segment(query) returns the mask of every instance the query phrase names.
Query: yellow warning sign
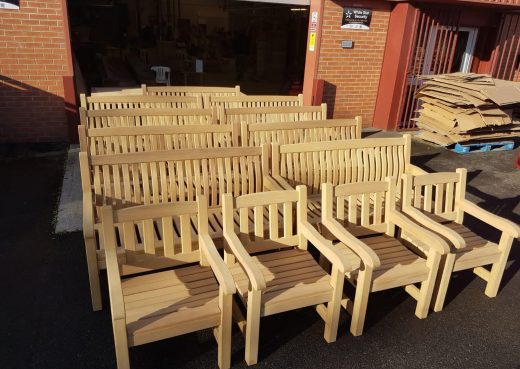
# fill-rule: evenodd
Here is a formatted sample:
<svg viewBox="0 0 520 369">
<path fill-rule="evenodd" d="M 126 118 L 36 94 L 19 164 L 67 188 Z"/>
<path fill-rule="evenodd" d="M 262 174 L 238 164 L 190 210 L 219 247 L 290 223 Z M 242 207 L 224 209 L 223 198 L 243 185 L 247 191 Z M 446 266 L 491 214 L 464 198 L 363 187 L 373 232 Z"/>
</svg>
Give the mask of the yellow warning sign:
<svg viewBox="0 0 520 369">
<path fill-rule="evenodd" d="M 316 36 L 316 32 L 311 32 L 309 38 L 309 51 L 313 51 L 315 50 Z"/>
</svg>

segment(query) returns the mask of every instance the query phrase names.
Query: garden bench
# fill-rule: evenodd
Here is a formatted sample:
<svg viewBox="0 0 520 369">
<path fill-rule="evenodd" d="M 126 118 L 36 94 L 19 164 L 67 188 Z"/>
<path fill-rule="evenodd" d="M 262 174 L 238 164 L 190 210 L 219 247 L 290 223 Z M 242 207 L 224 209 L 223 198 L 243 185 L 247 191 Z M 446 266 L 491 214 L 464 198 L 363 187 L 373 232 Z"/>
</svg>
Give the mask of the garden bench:
<svg viewBox="0 0 520 369">
<path fill-rule="evenodd" d="M 421 319 L 427 317 L 441 257 L 449 252 L 448 245 L 440 237 L 416 224 L 396 209 L 396 182 L 394 177 L 383 181 L 361 182 L 334 186 L 329 183 L 323 184 L 322 214 L 322 223 L 338 242 L 335 246 L 356 268 L 344 275 L 356 289 L 354 300 L 344 299 L 342 304 L 352 315 L 350 331 L 355 336 L 362 334 L 367 307 L 369 293 L 404 286 L 406 291 L 417 300 L 415 315 Z M 350 232 L 356 228 L 366 228 L 371 232 L 370 236 L 355 236 L 356 232 Z M 420 289 L 414 284 L 420 283 Z M 344 202 L 348 204 L 345 210 Z"/>
<path fill-rule="evenodd" d="M 218 112 L 218 116 L 221 124 L 227 124 L 247 122 L 248 123 L 265 123 L 288 122 L 300 121 L 321 120 L 327 119 L 327 108 L 326 104 L 321 104 L 321 106 L 304 106 L 282 107 L 247 108 L 229 108 L 219 107 Z"/>
<path fill-rule="evenodd" d="M 403 173 L 418 174 L 425 174 L 423 170 L 410 163 L 411 151 L 411 136 L 407 134 L 397 138 L 371 138 L 336 141 L 328 141 L 281 145 L 274 143 L 272 147 L 271 176 L 283 188 L 290 189 L 301 184 L 308 186 L 309 198 L 309 215 L 311 223 L 315 224 L 320 222 L 321 216 L 321 184 L 327 182 L 337 185 L 351 183 L 381 181 L 388 176 L 396 177 L 398 186 L 397 191 L 398 197 L 400 193 L 401 178 Z"/>
<path fill-rule="evenodd" d="M 520 236 L 520 228 L 517 224 L 491 213 L 465 199 L 467 170 L 462 168 L 454 172 L 448 172 L 418 175 L 414 177 L 403 175 L 403 189 L 402 205 L 404 212 L 420 224 L 432 230 L 444 238 L 450 246 L 450 252 L 443 259 L 443 268 L 439 274 L 432 306 L 435 312 L 442 310 L 452 273 L 460 270 L 473 269 L 474 273 L 487 282 L 485 293 L 488 297 L 496 297 L 513 241 Z M 464 222 L 465 213 L 500 231 L 501 235 L 498 244 L 482 237 Z M 491 265 L 490 269 L 484 268 L 485 265 Z"/>
<path fill-rule="evenodd" d="M 106 206 L 101 209 L 102 231 L 104 238 L 112 322 L 117 365 L 118 369 L 130 369 L 128 348 L 213 327 L 218 346 L 218 366 L 222 369 L 230 368 L 231 357 L 232 298 L 236 290 L 232 276 L 220 256 L 208 233 L 207 203 L 204 196 L 199 196 L 198 201 L 139 206 L 113 211 L 112 207 Z M 146 265 L 147 274 L 133 275 L 135 264 Z M 197 225 L 198 234 L 193 243 L 190 221 Z M 164 270 L 171 262 L 182 265 L 176 269 Z M 154 227 L 154 223 L 161 225 L 160 231 Z"/>
<path fill-rule="evenodd" d="M 211 96 L 240 96 L 244 94 L 240 92 L 240 86 L 230 87 L 193 86 L 150 86 L 142 85 L 144 95 L 161 96 L 176 96 L 180 97 L 185 96 L 192 96 L 198 97 L 204 100 Z"/>
<path fill-rule="evenodd" d="M 266 143 L 288 144 L 337 140 L 357 139 L 361 137 L 361 116 L 354 119 L 338 119 L 307 121 L 289 122 L 267 123 L 251 123 L 243 122 L 241 125 L 241 142 L 243 146 L 259 146 Z"/>
<path fill-rule="evenodd" d="M 201 97 L 193 96 L 183 96 L 179 97 L 171 96 L 151 96 L 129 95 L 99 95 L 87 96 L 81 93 L 80 97 L 81 107 L 90 110 L 113 109 L 128 109 L 149 108 L 172 109 L 170 108 L 187 109 L 198 109 L 203 108 L 203 102 Z"/>
<path fill-rule="evenodd" d="M 145 126 L 174 125 L 199 124 L 217 124 L 217 114 L 216 109 L 182 109 L 160 108 L 116 109 L 89 110 L 80 107 L 79 111 L 81 124 L 91 128 L 120 127 Z"/>
<path fill-rule="evenodd" d="M 242 317 L 238 306 L 234 307 L 234 314 L 245 334 L 245 359 L 248 365 L 256 364 L 258 357 L 258 349 L 260 318 L 266 316 L 313 305 L 321 305 L 322 317 L 325 322 L 325 330 L 324 337 L 328 343 L 336 340 L 344 278 L 344 274 L 351 270 L 351 265 L 347 263 L 345 258 L 308 223 L 306 217 L 306 186 L 300 186 L 296 190 L 276 191 L 244 195 L 236 197 L 227 193 L 223 197 L 223 214 L 225 243 L 224 252 L 224 259 L 232 273 L 240 300 L 247 309 L 247 319 Z M 308 245 L 314 246 L 333 265 L 331 274 L 324 271 L 313 258 L 308 249 Z M 280 217 L 285 225 L 281 233 L 278 226 Z M 264 221 L 265 216 L 270 220 L 266 228 Z M 293 214 L 296 214 L 296 227 L 293 223 Z M 252 210 L 253 225 L 249 220 Z M 237 230 L 236 212 L 239 213 Z"/>
<path fill-rule="evenodd" d="M 84 125 L 78 125 L 80 151 L 87 151 L 92 155 L 118 154 L 122 153 L 199 148 L 239 147 L 239 125 L 196 124 L 196 125 L 162 126 L 147 126 L 100 128 L 88 128 Z"/>
<path fill-rule="evenodd" d="M 261 147 L 204 149 L 195 149 L 89 156 L 87 152 L 80 152 L 79 156 L 83 194 L 83 228 L 93 307 L 95 311 L 101 309 L 101 300 L 99 282 L 99 270 L 105 268 L 105 259 L 103 239 L 99 234 L 99 208 L 104 205 L 111 205 L 116 209 L 139 205 L 157 204 L 173 201 L 193 201 L 199 193 L 206 195 L 209 201 L 210 235 L 217 240 L 222 237 L 221 195 L 228 192 L 236 196 L 269 190 L 280 189 L 268 175 L 268 161 L 269 147 L 265 145 Z"/>
<path fill-rule="evenodd" d="M 273 107 L 299 106 L 303 106 L 303 95 L 301 94 L 297 96 L 273 95 L 248 95 L 226 96 L 216 96 L 212 95 L 207 97 L 204 101 L 204 107 L 210 107 L 239 108 L 250 108 Z"/>
</svg>

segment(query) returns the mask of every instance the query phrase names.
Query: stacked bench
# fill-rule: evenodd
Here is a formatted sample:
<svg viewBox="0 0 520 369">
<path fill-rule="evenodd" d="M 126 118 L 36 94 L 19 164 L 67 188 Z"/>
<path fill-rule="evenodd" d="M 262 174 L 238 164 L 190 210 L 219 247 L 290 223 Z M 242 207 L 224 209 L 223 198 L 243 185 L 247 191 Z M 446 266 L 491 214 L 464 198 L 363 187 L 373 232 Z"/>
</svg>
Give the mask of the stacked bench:
<svg viewBox="0 0 520 369">
<path fill-rule="evenodd" d="M 231 313 L 246 337 L 245 360 L 250 365 L 258 361 L 259 317 L 312 305 L 325 322 L 325 340 L 335 341 L 341 305 L 352 315 L 351 334 L 362 334 L 369 293 L 401 286 L 417 301 L 416 316 L 426 318 L 430 307 L 440 312 L 452 271 L 470 268 L 489 283 L 485 293 L 492 297 L 496 294 L 513 239 L 520 235 L 519 226 L 486 212 L 464 200 L 465 172 L 429 174 L 411 164 L 411 137 L 361 140 L 361 119 L 326 120 L 326 107 L 280 106 L 268 105 L 281 98 L 267 98 L 264 107 L 234 107 L 233 101 L 247 101 L 247 96 L 215 96 L 203 91 L 205 100 L 224 104 L 207 109 L 198 108 L 204 120 L 188 108 L 163 109 L 105 105 L 85 105 L 82 115 L 80 160 L 84 202 L 84 234 L 94 310 L 101 309 L 99 270 L 108 268 L 111 302 L 124 300 L 112 314 L 118 367 L 129 367 L 127 347 L 213 326 L 219 347 L 219 367 L 229 368 Z M 181 290 L 193 297 L 191 278 L 204 275 L 204 309 L 195 303 L 168 305 L 166 301 L 182 298 L 173 293 L 162 296 L 155 280 L 164 280 L 168 272 Z M 462 223 L 464 211 L 477 216 L 504 232 L 498 244 L 476 238 Z M 146 320 L 147 315 L 134 314 L 135 305 L 127 304 L 127 287 L 143 290 L 141 311 L 163 317 L 164 324 Z M 148 91 L 143 97 L 179 98 L 165 88 Z M 344 278 L 356 287 L 355 297 L 343 295 Z M 321 257 L 318 264 L 306 250 L 312 244 Z M 200 325 L 187 321 L 201 313 Z M 491 271 L 481 267 L 493 263 Z M 197 268 L 183 265 L 196 262 Z M 242 315 L 240 305 L 245 308 L 246 318 Z M 153 273 L 141 278 L 141 272 Z M 150 333 L 160 329 L 160 336 Z"/>
</svg>

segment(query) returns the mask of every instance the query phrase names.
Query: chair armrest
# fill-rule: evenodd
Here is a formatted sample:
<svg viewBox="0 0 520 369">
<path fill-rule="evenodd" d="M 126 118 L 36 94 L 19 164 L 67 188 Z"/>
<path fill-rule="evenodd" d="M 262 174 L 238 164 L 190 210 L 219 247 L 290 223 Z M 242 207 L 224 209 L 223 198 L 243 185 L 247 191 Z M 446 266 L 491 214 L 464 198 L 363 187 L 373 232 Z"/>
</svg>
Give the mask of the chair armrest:
<svg viewBox="0 0 520 369">
<path fill-rule="evenodd" d="M 277 190 L 283 190 L 285 189 L 270 176 L 264 176 L 263 179 L 263 184 L 264 190 L 270 191 Z"/>
<path fill-rule="evenodd" d="M 354 266 L 350 262 L 346 256 L 340 252 L 337 248 L 333 246 L 331 241 L 327 240 L 314 228 L 308 223 L 300 223 L 300 231 L 304 237 L 316 247 L 316 249 L 344 274 L 353 270 Z"/>
<path fill-rule="evenodd" d="M 288 190 L 294 190 L 295 188 L 295 187 L 290 185 L 285 178 L 282 177 L 278 175 L 273 175 L 269 176 L 283 189 Z"/>
<path fill-rule="evenodd" d="M 199 238 L 199 246 L 201 250 L 206 258 L 213 272 L 225 295 L 231 295 L 235 293 L 236 289 L 234 281 L 232 276 L 229 270 L 224 262 L 220 256 L 212 240 L 209 235 L 201 235 Z"/>
<path fill-rule="evenodd" d="M 116 249 L 115 250 L 116 244 L 111 247 L 105 247 L 107 274 L 108 286 L 109 291 L 111 312 L 113 320 L 126 319 L 126 316 L 120 275 Z"/>
<path fill-rule="evenodd" d="M 428 230 L 420 226 L 409 219 L 404 215 L 394 210 L 389 212 L 389 217 L 388 221 L 393 223 L 403 230 L 408 234 L 418 239 L 423 241 L 429 247 L 434 249 L 442 255 L 448 254 L 450 251 L 448 244 L 439 236 Z"/>
<path fill-rule="evenodd" d="M 451 229 L 435 221 L 417 209 L 409 206 L 403 206 L 403 212 L 421 225 L 429 229 L 434 232 L 439 234 L 449 240 L 453 245 L 457 249 L 461 249 L 465 248 L 466 244 L 464 240 L 458 233 Z"/>
<path fill-rule="evenodd" d="M 456 205 L 463 211 L 475 217 L 499 230 L 508 234 L 514 238 L 520 237 L 520 227 L 516 224 L 510 221 L 492 213 L 483 209 L 477 205 L 465 199 L 455 201 Z"/>
<path fill-rule="evenodd" d="M 409 174 L 413 175 L 414 176 L 428 174 L 428 172 L 419 167 L 415 165 L 410 164 L 409 167 Z"/>
<path fill-rule="evenodd" d="M 246 250 L 236 235 L 236 234 L 224 231 L 224 237 L 229 247 L 234 255 L 242 266 L 248 277 L 251 283 L 252 288 L 258 291 L 262 290 L 266 288 L 266 282 L 264 277 L 260 269 L 253 259 Z"/>
<path fill-rule="evenodd" d="M 92 198 L 92 194 L 89 190 L 89 192 L 83 192 L 83 218 L 82 222 L 83 226 L 83 234 L 85 239 L 90 239 L 95 238 L 94 223 L 94 210 Z"/>
<path fill-rule="evenodd" d="M 360 240 L 354 236 L 343 227 L 337 220 L 328 218 L 322 221 L 324 226 L 341 242 L 346 246 L 352 250 L 360 258 L 363 263 L 373 269 L 381 266 L 381 262 L 379 258 L 375 252 L 369 247 Z"/>
</svg>

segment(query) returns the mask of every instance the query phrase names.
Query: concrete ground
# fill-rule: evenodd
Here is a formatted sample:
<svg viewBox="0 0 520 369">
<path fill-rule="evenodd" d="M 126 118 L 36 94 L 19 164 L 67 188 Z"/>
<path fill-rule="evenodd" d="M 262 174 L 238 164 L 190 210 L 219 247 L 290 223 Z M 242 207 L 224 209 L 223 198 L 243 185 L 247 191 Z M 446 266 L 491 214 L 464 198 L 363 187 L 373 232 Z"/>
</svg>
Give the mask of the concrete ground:
<svg viewBox="0 0 520 369">
<path fill-rule="evenodd" d="M 109 308 L 99 312 L 91 312 L 86 265 L 81 232 L 54 234 L 58 198 L 67 152 L 55 151 L 49 155 L 42 154 L 0 160 L 0 193 L 4 194 L 0 216 L 0 291 L 4 292 L 0 305 L 0 368 L 48 369 L 115 368 L 115 361 Z M 309 308 L 264 318 L 261 324 L 259 368 L 520 368 L 520 320 L 518 314 L 520 303 L 520 247 L 518 240 L 513 247 L 499 296 L 492 300 L 483 295 L 485 284 L 470 272 L 457 273 L 452 281 L 444 311 L 420 320 L 414 317 L 414 300 L 400 288 L 370 295 L 365 334 L 353 338 L 348 331 L 349 316 L 342 311 L 338 341 L 327 345 L 323 338 L 323 324 L 313 309 Z M 488 210 L 520 223 L 520 173 L 512 162 L 520 150 L 463 156 L 421 143 L 413 143 L 413 163 L 432 171 L 453 170 L 458 167 L 468 167 L 468 197 Z M 130 349 L 132 368 L 216 368 L 216 347 L 210 331 L 204 331 Z M 245 368 L 243 354 L 244 342 L 236 329 L 233 336 L 233 368 Z M 495 239 L 497 234 L 475 220 L 467 218 L 476 231 Z M 108 301 L 105 275 L 102 279 L 104 302 Z"/>
</svg>

